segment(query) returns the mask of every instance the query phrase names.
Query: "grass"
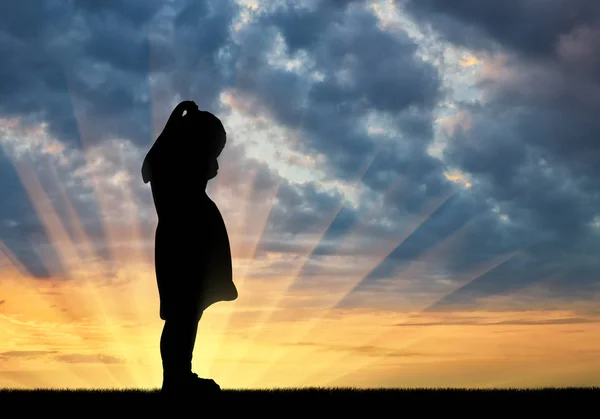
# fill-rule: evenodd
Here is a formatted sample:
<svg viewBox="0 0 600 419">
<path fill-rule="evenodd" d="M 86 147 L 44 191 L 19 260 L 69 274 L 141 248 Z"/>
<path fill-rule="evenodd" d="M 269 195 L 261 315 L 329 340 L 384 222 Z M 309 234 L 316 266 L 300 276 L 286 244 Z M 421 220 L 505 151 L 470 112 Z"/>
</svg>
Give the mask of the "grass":
<svg viewBox="0 0 600 419">
<path fill-rule="evenodd" d="M 344 414 L 352 417 L 415 416 L 426 416 L 448 414 L 478 417 L 502 414 L 512 416 L 550 414 L 554 416 L 589 417 L 594 414 L 600 401 L 600 387 L 580 388 L 505 389 L 500 390 L 474 389 L 362 389 L 340 388 L 312 388 L 265 390 L 247 390 L 225 389 L 219 395 L 204 396 L 200 394 L 190 407 L 198 412 L 193 415 L 199 417 L 209 409 L 211 416 L 229 416 L 234 413 L 249 414 L 253 412 L 262 416 L 295 417 L 299 415 L 315 417 L 329 417 Z M 181 408 L 163 400 L 157 390 L 32 390 L 0 389 L 0 405 L 5 413 L 6 409 L 17 408 L 20 415 L 58 413 L 62 415 L 90 416 L 86 413 L 105 414 L 148 414 L 152 416 L 167 411 L 170 417 L 180 417 L 172 412 Z"/>
</svg>

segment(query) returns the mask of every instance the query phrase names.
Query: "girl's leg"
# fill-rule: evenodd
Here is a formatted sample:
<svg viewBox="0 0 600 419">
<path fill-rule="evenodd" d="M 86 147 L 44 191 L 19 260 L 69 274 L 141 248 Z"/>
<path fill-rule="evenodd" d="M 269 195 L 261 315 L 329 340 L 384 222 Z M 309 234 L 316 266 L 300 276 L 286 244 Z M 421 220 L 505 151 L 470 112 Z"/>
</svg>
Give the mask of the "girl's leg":
<svg viewBox="0 0 600 419">
<path fill-rule="evenodd" d="M 192 318 L 179 318 L 166 320 L 163 329 L 160 342 L 160 346 L 164 375 L 173 377 L 190 375 L 192 370 L 192 361 L 193 351 L 197 334 L 198 323 L 199 319 L 191 317 Z"/>
</svg>

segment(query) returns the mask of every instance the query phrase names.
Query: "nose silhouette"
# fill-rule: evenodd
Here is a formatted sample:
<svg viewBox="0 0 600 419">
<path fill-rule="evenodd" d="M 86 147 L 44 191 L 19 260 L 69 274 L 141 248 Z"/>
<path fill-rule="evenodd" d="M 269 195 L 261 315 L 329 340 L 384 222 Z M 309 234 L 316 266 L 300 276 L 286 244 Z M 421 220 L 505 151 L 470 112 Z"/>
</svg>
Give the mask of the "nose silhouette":
<svg viewBox="0 0 600 419">
<path fill-rule="evenodd" d="M 209 170 L 209 179 L 211 179 L 215 177 L 218 173 L 219 165 L 218 166 L 218 161 L 219 160 L 215 159 L 211 161 L 211 164 Z"/>
</svg>

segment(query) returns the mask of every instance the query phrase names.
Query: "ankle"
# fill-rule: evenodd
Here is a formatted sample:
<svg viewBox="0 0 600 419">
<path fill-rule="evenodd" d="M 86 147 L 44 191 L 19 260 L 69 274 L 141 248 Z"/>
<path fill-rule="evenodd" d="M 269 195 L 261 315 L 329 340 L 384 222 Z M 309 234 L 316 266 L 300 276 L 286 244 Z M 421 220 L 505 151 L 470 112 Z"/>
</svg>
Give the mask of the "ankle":
<svg viewBox="0 0 600 419">
<path fill-rule="evenodd" d="M 168 379 L 184 378 L 192 375 L 192 371 L 188 369 L 169 369 L 163 371 L 163 378 Z"/>
</svg>

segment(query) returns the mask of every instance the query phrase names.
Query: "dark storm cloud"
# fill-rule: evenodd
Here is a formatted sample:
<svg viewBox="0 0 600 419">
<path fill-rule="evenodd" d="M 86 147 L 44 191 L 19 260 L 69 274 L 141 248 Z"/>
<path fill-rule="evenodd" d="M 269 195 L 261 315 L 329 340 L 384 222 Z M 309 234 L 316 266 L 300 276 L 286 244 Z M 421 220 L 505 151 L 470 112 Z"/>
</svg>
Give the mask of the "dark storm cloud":
<svg viewBox="0 0 600 419">
<path fill-rule="evenodd" d="M 33 1 L 26 3 L 4 2 L 0 10 L 0 58 L 3 64 L 0 70 L 0 110 L 3 115 L 13 115 L 26 116 L 34 120 L 48 120 L 51 127 L 64 136 L 74 138 L 77 131 L 76 122 L 73 116 L 64 71 L 60 62 L 65 62 L 70 58 L 56 50 L 65 39 L 66 35 L 62 30 L 71 26 L 67 2 L 61 5 L 56 2 Z"/>
<path fill-rule="evenodd" d="M 482 182 L 480 192 L 493 197 L 515 211 L 518 219 L 536 226 L 542 231 L 554 232 L 566 238 L 570 235 L 577 235 L 589 229 L 588 225 L 598 213 L 598 185 L 596 181 L 596 167 L 585 154 L 596 155 L 596 146 L 586 139 L 592 129 L 578 123 L 579 117 L 569 118 L 569 114 L 561 114 L 560 122 L 540 108 L 518 109 L 495 104 L 483 107 L 471 108 L 473 127 L 469 132 L 460 131 L 454 134 L 445 153 L 446 160 L 479 178 Z"/>
<path fill-rule="evenodd" d="M 481 296 L 516 290 L 560 272 L 560 278 L 544 284 L 558 295 L 581 298 L 597 288 L 600 265 L 594 256 L 600 249 L 600 236 L 592 224 L 600 212 L 599 149 L 600 127 L 597 117 L 600 106 L 600 63 L 598 59 L 600 32 L 600 5 L 593 1 L 495 1 L 491 2 L 426 0 L 398 2 L 421 23 L 429 24 L 443 39 L 487 53 L 501 52 L 507 59 L 503 62 L 489 62 L 494 69 L 485 75 L 479 86 L 486 92 L 486 104 L 459 104 L 471 114 L 472 127 L 468 130 L 455 130 L 444 152 L 445 162 L 475 176 L 480 181 L 473 190 L 479 197 L 493 200 L 510 219 L 507 224 L 513 231 L 520 230 L 535 244 L 523 255 L 487 273 L 437 304 L 442 311 L 447 304 L 466 304 Z M 490 233 L 488 241 L 501 237 L 498 230 L 480 231 Z M 484 243 L 482 236 L 472 244 Z"/>
<path fill-rule="evenodd" d="M 329 30 L 332 25 L 341 23 L 345 11 L 348 6 L 354 3 L 358 3 L 358 0 L 333 0 L 319 3 L 317 8 L 312 9 L 292 7 L 280 8 L 269 14 L 267 20 L 271 22 L 275 22 L 283 33 L 288 47 L 292 53 L 301 50 L 312 50 L 317 47 L 322 38 L 323 32 Z"/>
<path fill-rule="evenodd" d="M 161 8 L 164 2 L 157 0 L 130 0 L 126 1 L 120 0 L 106 0 L 101 2 L 97 2 L 93 0 L 78 0 L 74 5 L 75 9 L 83 10 L 89 13 L 112 18 L 122 18 L 134 27 L 139 27 L 153 18 Z"/>
<path fill-rule="evenodd" d="M 233 77 L 232 60 L 236 52 L 230 38 L 230 28 L 237 11 L 236 3 L 232 0 L 223 1 L 188 1 L 179 9 L 173 23 L 175 29 L 172 40 L 167 38 L 167 45 L 162 44 L 158 39 L 154 38 L 153 47 L 158 49 L 155 54 L 172 49 L 172 64 L 165 64 L 172 88 L 182 96 L 194 98 L 200 107 L 204 109 L 215 110 L 217 106 L 214 101 L 223 88 L 231 83 Z"/>
<path fill-rule="evenodd" d="M 416 45 L 406 36 L 397 36 L 381 30 L 374 15 L 360 7 L 345 9 L 341 18 L 338 8 L 327 8 L 313 11 L 285 9 L 276 14 L 262 16 L 241 34 L 247 47 L 242 51 L 238 63 L 238 90 L 252 96 L 257 104 L 267 108 L 275 120 L 291 128 L 301 127 L 302 140 L 298 145 L 303 152 L 325 154 L 329 159 L 328 168 L 336 178 L 346 179 L 355 178 L 359 169 L 365 165 L 366 159 L 376 151 L 378 145 L 357 124 L 359 118 L 367 116 L 367 112 L 375 110 L 392 115 L 405 125 L 418 127 L 410 140 L 414 148 L 423 149 L 431 139 L 431 121 L 427 116 L 438 95 L 439 83 L 435 68 L 415 57 Z M 294 45 L 306 45 L 317 70 L 326 77 L 320 82 L 315 82 L 307 75 L 271 66 L 267 61 L 271 42 L 279 32 L 287 42 L 286 23 L 291 14 L 294 20 L 306 21 L 308 40 L 302 41 L 297 32 L 292 33 Z M 321 31 L 318 43 L 312 44 L 309 29 L 315 15 L 326 16 L 329 11 L 333 20 Z M 345 71 L 347 80 L 341 79 L 340 71 Z"/>
<path fill-rule="evenodd" d="M 600 6 L 596 0 L 552 0 L 548 1 L 526 0 L 494 0 L 483 2 L 476 0 L 395 0 L 407 11 L 415 16 L 422 23 L 429 24 L 433 30 L 438 32 L 451 42 L 478 49 L 489 50 L 496 42 L 533 58 L 545 55 L 552 55 L 557 42 L 561 36 L 570 32 L 581 25 L 597 25 Z"/>
<path fill-rule="evenodd" d="M 217 62 L 216 52 L 228 38 L 228 24 L 235 12 L 233 2 L 176 1 L 167 4 L 157 1 L 113 1 L 106 2 L 47 2 L 7 3 L 2 6 L 0 17 L 0 58 L 4 64 L 0 76 L 0 111 L 5 115 L 17 115 L 48 123 L 53 133 L 62 140 L 78 141 L 80 132 L 79 122 L 83 122 L 91 126 L 83 127 L 87 142 L 95 142 L 107 137 L 120 136 L 142 143 L 151 141 L 150 110 L 149 105 L 152 94 L 149 78 L 150 73 L 169 70 L 173 81 L 183 95 L 200 96 L 203 105 L 210 106 L 221 85 L 223 77 L 215 69 Z M 173 39 L 164 39 L 160 32 L 160 25 L 172 23 L 164 12 L 171 9 L 174 15 Z M 74 106 L 78 107 L 77 111 L 86 115 L 86 120 L 77 122 Z M 201 5 L 207 13 L 197 14 Z"/>
</svg>

